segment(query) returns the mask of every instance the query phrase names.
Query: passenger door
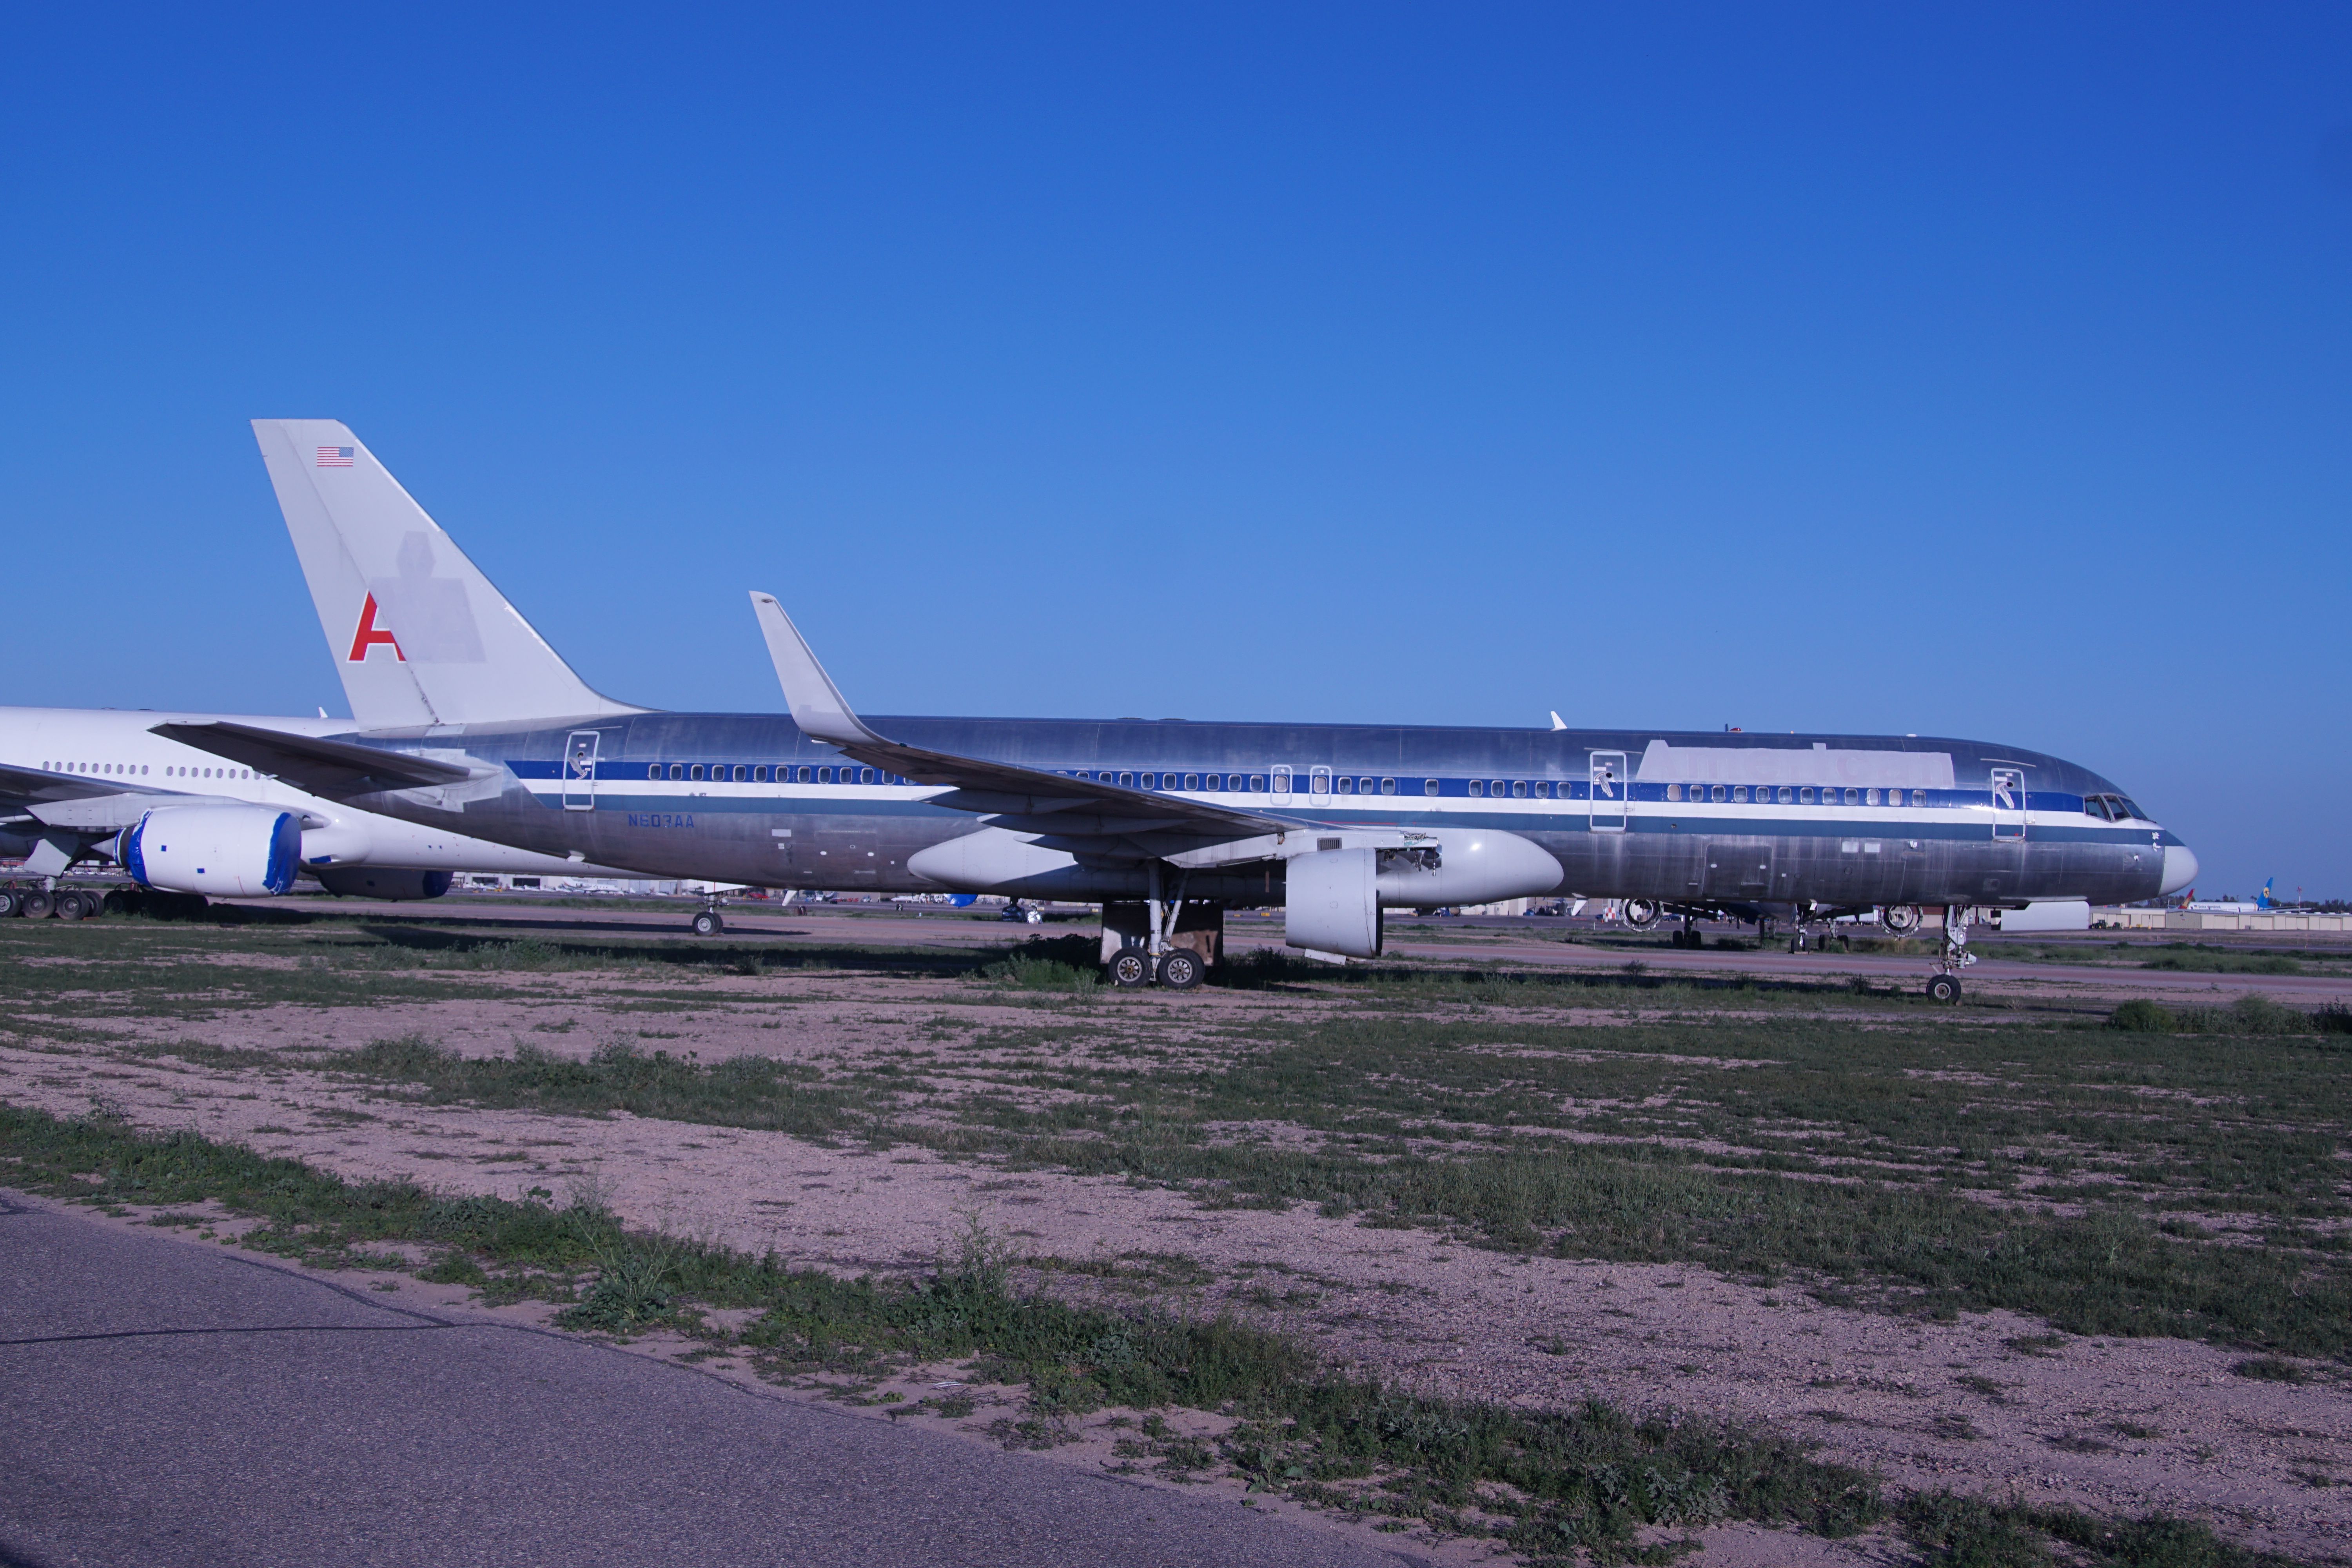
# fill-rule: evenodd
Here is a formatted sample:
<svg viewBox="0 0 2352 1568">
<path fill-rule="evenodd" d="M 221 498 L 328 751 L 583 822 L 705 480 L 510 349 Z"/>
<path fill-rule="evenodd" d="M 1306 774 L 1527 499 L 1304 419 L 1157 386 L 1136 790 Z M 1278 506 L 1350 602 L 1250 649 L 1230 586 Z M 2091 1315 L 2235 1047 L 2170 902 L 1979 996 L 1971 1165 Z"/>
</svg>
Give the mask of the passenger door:
<svg viewBox="0 0 2352 1568">
<path fill-rule="evenodd" d="M 1996 767 L 1990 770 L 1990 789 L 1993 810 L 1992 837 L 1996 841 L 2021 841 L 2026 837 L 2025 792 L 2021 770 Z"/>
<path fill-rule="evenodd" d="M 1620 752 L 1595 752 L 1590 757 L 1591 800 L 1590 830 L 1597 832 L 1623 832 L 1627 826 L 1629 788 L 1626 773 L 1626 753 Z"/>
<path fill-rule="evenodd" d="M 564 810 L 591 811 L 594 808 L 594 782 L 600 739 L 598 731 L 572 731 L 568 738 L 562 778 L 562 800 Z"/>
</svg>

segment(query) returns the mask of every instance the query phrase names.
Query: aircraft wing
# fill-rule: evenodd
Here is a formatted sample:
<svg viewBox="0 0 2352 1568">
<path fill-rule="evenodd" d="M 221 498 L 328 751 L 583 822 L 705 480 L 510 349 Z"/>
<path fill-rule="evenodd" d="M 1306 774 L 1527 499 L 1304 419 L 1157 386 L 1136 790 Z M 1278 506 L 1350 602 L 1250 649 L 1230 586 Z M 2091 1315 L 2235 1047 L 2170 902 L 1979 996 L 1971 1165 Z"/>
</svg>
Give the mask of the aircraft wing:
<svg viewBox="0 0 2352 1568">
<path fill-rule="evenodd" d="M 165 724 L 155 725 L 151 731 L 280 779 L 304 791 L 332 799 L 418 788 L 431 788 L 464 782 L 474 775 L 463 766 L 343 742 L 292 734 L 226 721 Z"/>
<path fill-rule="evenodd" d="M 37 812 L 38 807 L 131 794 L 177 794 L 137 784 L 126 779 L 56 773 L 0 763 L 0 805 Z"/>
<path fill-rule="evenodd" d="M 929 784 L 952 785 L 950 793 L 931 798 L 930 804 L 994 816 L 1003 826 L 1020 831 L 1074 837 L 1128 836 L 1158 832 L 1222 840 L 1289 832 L 1301 825 L 1298 821 L 1024 767 L 902 745 L 872 731 L 849 708 L 774 596 L 755 591 L 751 596 L 788 704 L 800 731 L 865 763 Z"/>
</svg>

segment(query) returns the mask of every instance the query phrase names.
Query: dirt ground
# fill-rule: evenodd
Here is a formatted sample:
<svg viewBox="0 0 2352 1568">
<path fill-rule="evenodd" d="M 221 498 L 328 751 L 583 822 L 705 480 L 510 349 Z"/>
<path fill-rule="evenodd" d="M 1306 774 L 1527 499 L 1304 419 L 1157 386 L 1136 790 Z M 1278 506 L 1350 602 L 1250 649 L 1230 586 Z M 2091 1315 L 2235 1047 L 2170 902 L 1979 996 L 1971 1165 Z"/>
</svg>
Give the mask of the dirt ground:
<svg viewBox="0 0 2352 1568">
<path fill-rule="evenodd" d="M 512 999 L 412 1000 L 348 1006 L 281 1004 L 180 1019 L 89 1018 L 73 1042 L 20 1035 L 0 1043 L 0 1100 L 72 1115 L 101 1103 L 147 1129 L 188 1129 L 356 1178 L 405 1177 L 443 1192 L 518 1196 L 590 1184 L 629 1223 L 854 1274 L 923 1266 L 977 1221 L 1028 1256 L 1030 1281 L 1069 1293 L 1240 1316 L 1303 1335 L 1329 1358 L 1434 1394 L 1552 1406 L 1595 1395 L 1633 1407 L 1672 1405 L 1769 1424 L 1904 1488 L 1953 1488 L 2116 1515 L 2197 1514 L 2249 1543 L 2321 1561 L 2352 1554 L 2352 1397 L 2333 1368 L 2294 1384 L 2234 1375 L 2243 1353 L 2182 1340 L 2052 1337 L 2048 1323 L 2006 1312 L 1966 1313 L 1948 1323 L 1822 1304 L 1794 1286 L 1759 1289 L 1689 1266 L 1580 1262 L 1487 1250 L 1430 1230 L 1376 1228 L 1314 1207 L 1215 1207 L 1170 1187 L 962 1158 L 680 1121 L 421 1103 L 399 1088 L 336 1072 L 331 1053 L 412 1033 L 473 1057 L 509 1053 L 522 1040 L 561 1058 L 640 1038 L 707 1063 L 751 1053 L 840 1073 L 964 1048 L 963 1065 L 987 1062 L 989 1030 L 1034 1016 L 968 984 L 928 978 L 788 971 L 702 980 L 696 1001 L 648 1019 L 617 1013 L 596 976 L 541 978 Z M 1138 1026 L 1211 1037 L 1223 1026 L 1313 1011 L 1311 997 L 1211 990 L 1186 997 L 1128 996 L 1110 1004 Z M 1831 1544 L 1735 1526 L 1708 1532 L 1702 1564 L 1885 1560 L 1884 1540 Z M 2003 984 L 2126 994 L 2152 977 L 2029 973 Z M 1107 1463 L 1107 1433 L 1055 1452 L 1062 1463 Z M 2210 985 L 2212 976 L 2166 976 L 2158 983 Z M 1280 1138 L 1283 1130 L 1241 1128 L 1234 1137 Z"/>
</svg>

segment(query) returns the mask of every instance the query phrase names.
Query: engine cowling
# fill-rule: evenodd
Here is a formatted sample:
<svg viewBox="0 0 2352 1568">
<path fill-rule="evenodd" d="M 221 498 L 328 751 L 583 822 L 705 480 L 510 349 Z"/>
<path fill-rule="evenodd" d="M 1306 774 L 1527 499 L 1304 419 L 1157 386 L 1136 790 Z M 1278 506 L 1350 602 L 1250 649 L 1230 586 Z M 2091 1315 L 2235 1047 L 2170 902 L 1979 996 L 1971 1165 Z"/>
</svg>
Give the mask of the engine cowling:
<svg viewBox="0 0 2352 1568">
<path fill-rule="evenodd" d="M 262 805 L 154 807 L 114 841 L 115 858 L 140 886 L 163 891 L 222 896 L 283 895 L 294 887 L 301 845 L 301 823 L 298 816 Z"/>
<path fill-rule="evenodd" d="M 1382 949 L 1383 921 L 1380 900 L 1380 852 L 1370 848 L 1313 851 L 1286 861 L 1286 942 L 1291 946 L 1358 957 L 1377 957 Z"/>
<path fill-rule="evenodd" d="M 336 896 L 367 897 L 388 900 L 410 900 L 437 898 L 446 893 L 453 880 L 448 871 L 347 866 L 314 867 L 310 873 L 326 891 Z"/>
</svg>

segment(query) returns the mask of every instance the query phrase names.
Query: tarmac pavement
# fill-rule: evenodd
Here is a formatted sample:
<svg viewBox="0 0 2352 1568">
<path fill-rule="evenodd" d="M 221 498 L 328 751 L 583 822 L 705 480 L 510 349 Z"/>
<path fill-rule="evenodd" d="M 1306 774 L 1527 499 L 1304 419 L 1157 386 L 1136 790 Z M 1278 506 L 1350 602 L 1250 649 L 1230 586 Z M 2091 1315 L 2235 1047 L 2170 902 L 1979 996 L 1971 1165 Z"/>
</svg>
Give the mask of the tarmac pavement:
<svg viewBox="0 0 2352 1568">
<path fill-rule="evenodd" d="M 0 1192 L 0 1566 L 32 1568 L 293 1564 L 440 1565 L 777 1564 L 1173 1568 L 1247 1563 L 1275 1568 L 1392 1568 L 1415 1560 L 1206 1496 L 1185 1495 L 788 1400 L 585 1340 L 449 1311 L 419 1312 L 222 1247 L 122 1227 L 60 1205 Z"/>
</svg>

